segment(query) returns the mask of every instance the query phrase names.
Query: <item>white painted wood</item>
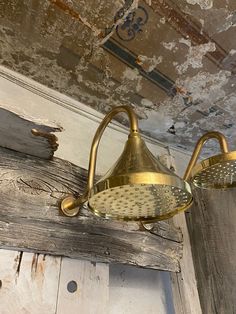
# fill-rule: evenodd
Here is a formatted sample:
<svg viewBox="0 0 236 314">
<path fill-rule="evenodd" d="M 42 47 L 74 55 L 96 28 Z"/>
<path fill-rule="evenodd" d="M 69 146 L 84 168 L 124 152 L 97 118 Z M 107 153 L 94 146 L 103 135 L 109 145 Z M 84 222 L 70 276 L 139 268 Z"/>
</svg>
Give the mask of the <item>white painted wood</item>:
<svg viewBox="0 0 236 314">
<path fill-rule="evenodd" d="M 110 287 L 109 310 L 109 314 L 162 314 L 175 314 L 172 299 L 170 280 L 169 273 L 150 270 L 145 270 L 140 268 L 124 266 L 125 265 L 110 265 Z"/>
<path fill-rule="evenodd" d="M 176 314 L 201 314 L 202 312 L 200 304 L 199 295 L 197 288 L 196 278 L 195 273 L 191 249 L 190 240 L 185 217 L 185 213 L 181 213 L 173 217 L 173 221 L 175 226 L 180 228 L 183 234 L 183 256 L 180 263 L 181 272 L 176 274 L 171 274 L 173 284 L 172 285 L 173 289 L 174 305 L 175 303 Z M 182 177 L 186 169 L 189 160 L 189 156 L 182 153 L 170 150 L 170 159 L 173 163 L 173 167 L 178 175 Z"/>
<path fill-rule="evenodd" d="M 43 159 L 51 159 L 55 150 L 56 150 L 58 146 L 57 141 L 57 137 L 53 133 L 61 130 L 55 125 L 54 127 L 40 123 L 34 122 L 33 119 L 29 120 L 16 114 L 15 112 L 6 109 L 4 105 L 0 103 L 0 146 L 6 148 L 27 154 L 39 157 Z"/>
<path fill-rule="evenodd" d="M 21 254 L 21 252 L 1 250 L 0 253 L 0 279 L 2 285 L 0 291 L 0 314 L 40 314 L 44 313 L 51 314 L 55 314 L 56 306 L 58 284 L 61 258 L 59 257 L 53 257 L 28 253 Z"/>
<path fill-rule="evenodd" d="M 58 299 L 57 310 L 56 314 L 74 314 L 78 313 L 85 314 L 108 314 L 109 286 L 109 265 L 101 263 L 93 263 L 86 261 L 81 261 L 65 258 L 62 259 L 62 260 Z M 77 285 L 77 290 L 73 292 L 68 292 L 68 284 L 73 280 Z"/>
</svg>

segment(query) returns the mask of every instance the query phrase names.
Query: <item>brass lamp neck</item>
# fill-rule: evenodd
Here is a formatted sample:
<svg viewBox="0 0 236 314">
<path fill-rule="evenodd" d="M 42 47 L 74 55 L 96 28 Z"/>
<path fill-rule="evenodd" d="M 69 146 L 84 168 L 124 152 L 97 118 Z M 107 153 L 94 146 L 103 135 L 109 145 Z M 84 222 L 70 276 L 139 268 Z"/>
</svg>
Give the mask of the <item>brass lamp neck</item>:
<svg viewBox="0 0 236 314">
<path fill-rule="evenodd" d="M 111 110 L 104 118 L 98 128 L 93 139 L 91 148 L 90 152 L 90 156 L 88 173 L 87 194 L 92 187 L 93 187 L 95 172 L 96 166 L 97 154 L 98 146 L 105 129 L 110 122 L 113 118 L 116 115 L 123 112 L 127 114 L 129 118 L 130 124 L 130 137 L 137 136 L 139 136 L 138 121 L 136 115 L 133 110 L 130 106 L 118 106 Z"/>
<path fill-rule="evenodd" d="M 130 106 L 117 106 L 108 113 L 104 118 L 100 124 L 97 130 L 93 139 L 91 147 L 89 160 L 88 179 L 86 189 L 83 195 L 78 199 L 73 198 L 75 197 L 68 197 L 62 201 L 61 205 L 61 209 L 64 214 L 68 216 L 74 216 L 78 214 L 80 209 L 80 206 L 88 200 L 89 192 L 93 186 L 94 182 L 97 154 L 98 146 L 105 129 L 110 122 L 116 114 L 122 113 L 126 113 L 128 116 L 130 124 L 130 132 L 129 137 L 139 137 L 138 121 L 136 115 L 133 110 Z"/>
<path fill-rule="evenodd" d="M 188 180 L 190 177 L 191 172 L 197 161 L 203 146 L 209 139 L 215 139 L 219 142 L 222 153 L 227 153 L 229 150 L 227 141 L 225 137 L 222 133 L 216 131 L 212 131 L 204 134 L 198 141 L 196 145 L 185 173 L 183 178 L 184 180 Z"/>
</svg>

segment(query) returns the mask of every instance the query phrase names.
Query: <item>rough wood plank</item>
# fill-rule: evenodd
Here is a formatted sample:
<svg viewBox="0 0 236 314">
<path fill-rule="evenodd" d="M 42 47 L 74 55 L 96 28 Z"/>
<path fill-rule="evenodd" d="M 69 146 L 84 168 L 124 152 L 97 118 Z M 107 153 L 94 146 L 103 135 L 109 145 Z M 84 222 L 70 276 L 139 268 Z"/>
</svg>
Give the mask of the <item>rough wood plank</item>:
<svg viewBox="0 0 236 314">
<path fill-rule="evenodd" d="M 4 108 L 3 109 L 3 105 L 0 105 L 0 146 L 20 152 L 39 157 L 46 159 L 50 159 L 53 155 L 58 146 L 57 142 L 57 138 L 52 132 L 60 131 L 61 128 L 54 126 L 50 126 L 37 122 L 30 121 L 19 115 Z"/>
<path fill-rule="evenodd" d="M 232 314 L 236 313 L 236 244 L 236 189 L 226 190 L 205 190 L 195 189 L 194 193 L 195 199 L 195 206 L 189 212 L 187 219 L 192 247 L 193 256 L 202 311 L 205 314 Z"/>
<path fill-rule="evenodd" d="M 200 305 L 194 268 L 193 263 L 190 241 L 185 217 L 185 213 L 181 213 L 173 218 L 174 225 L 180 227 L 183 234 L 183 255 L 180 261 L 180 267 L 181 271 L 178 273 L 172 273 L 171 275 L 173 294 L 173 299 L 176 313 L 181 314 L 200 314 L 202 313 Z"/>
<path fill-rule="evenodd" d="M 75 260 L 66 258 L 62 258 L 61 272 L 59 284 L 59 288 L 57 310 L 56 314 L 74 313 L 99 314 L 108 314 L 109 290 L 109 265 L 104 263 L 92 263 L 88 261 Z"/>
<path fill-rule="evenodd" d="M 181 271 L 178 273 L 172 273 L 171 275 L 173 296 L 173 300 L 176 314 L 202 314 L 200 303 L 199 296 L 197 288 L 195 272 L 194 268 L 189 235 L 187 227 L 185 215 L 183 212 L 173 217 L 173 222 L 175 226 L 180 228 L 182 232 L 183 236 L 183 255 L 180 261 L 180 267 Z M 183 153 L 179 153 L 175 152 L 171 149 L 169 154 L 170 155 L 166 156 L 167 160 L 167 167 L 171 168 L 181 177 L 185 171 L 189 156 L 184 155 Z"/>
<path fill-rule="evenodd" d="M 181 314 L 174 311 L 172 298 L 170 278 L 168 272 L 143 269 L 134 267 L 130 267 L 126 265 L 110 265 L 110 283 L 109 314 Z"/>
<path fill-rule="evenodd" d="M 140 231 L 138 223 L 123 223 L 107 221 L 95 217 L 85 209 L 80 217 L 69 218 L 61 215 L 58 210 L 58 201 L 68 193 L 83 190 L 87 175 L 86 171 L 65 161 L 57 159 L 48 161 L 14 152 L 1 148 L 0 156 L 0 246 L 6 248 L 13 248 L 78 258 L 88 259 L 97 262 L 122 263 L 136 265 L 143 267 L 173 271 L 179 271 L 179 262 L 182 252 L 181 234 L 179 230 L 169 226 L 163 222 L 158 223 L 156 228 L 152 233 L 145 231 Z"/>
<path fill-rule="evenodd" d="M 17 313 L 22 314 L 40 314 L 44 313 L 51 314 L 55 314 L 57 301 L 58 282 L 60 270 L 60 262 L 61 258 L 41 255 L 37 254 L 0 250 L 0 271 L 1 287 L 0 292 L 0 314 L 13 314 Z"/>
</svg>

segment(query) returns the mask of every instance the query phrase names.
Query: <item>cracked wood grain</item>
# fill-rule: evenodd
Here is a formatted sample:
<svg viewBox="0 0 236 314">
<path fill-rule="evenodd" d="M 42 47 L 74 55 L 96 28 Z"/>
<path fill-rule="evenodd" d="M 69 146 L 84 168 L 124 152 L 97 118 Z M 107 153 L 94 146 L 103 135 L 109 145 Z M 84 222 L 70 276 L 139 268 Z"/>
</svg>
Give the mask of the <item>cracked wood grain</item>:
<svg viewBox="0 0 236 314">
<path fill-rule="evenodd" d="M 85 186 L 87 171 L 68 162 L 56 158 L 50 161 L 0 148 L 0 247 L 33 252 L 66 256 L 74 258 L 86 259 L 95 262 L 120 263 L 134 265 L 142 267 L 178 272 L 180 259 L 182 254 L 182 234 L 179 230 L 165 222 L 156 223 L 151 232 L 141 231 L 137 223 L 124 223 L 109 221 L 94 217 L 85 207 L 79 217 L 68 218 L 61 215 L 58 210 L 58 205 L 61 199 L 69 193 L 81 193 Z"/>
<path fill-rule="evenodd" d="M 61 128 L 57 126 L 50 126 L 37 122 L 30 121 L 16 113 L 10 111 L 4 108 L 3 105 L 0 105 L 0 146 L 3 147 L 35 156 L 45 159 L 50 159 L 58 148 L 57 137 L 52 133 L 54 132 L 61 131 Z"/>
</svg>

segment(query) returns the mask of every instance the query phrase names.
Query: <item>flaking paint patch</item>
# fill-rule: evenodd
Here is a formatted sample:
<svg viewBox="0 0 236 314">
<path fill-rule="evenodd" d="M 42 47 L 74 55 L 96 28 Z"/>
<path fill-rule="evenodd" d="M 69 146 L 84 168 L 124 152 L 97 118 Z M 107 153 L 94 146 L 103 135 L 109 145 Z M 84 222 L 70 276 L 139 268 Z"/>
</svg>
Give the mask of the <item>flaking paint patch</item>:
<svg viewBox="0 0 236 314">
<path fill-rule="evenodd" d="M 165 24 L 166 23 L 166 19 L 167 18 L 164 17 L 160 18 L 160 22 L 161 24 Z"/>
<path fill-rule="evenodd" d="M 24 45 L 22 41 L 17 38 L 11 30 L 0 26 L 0 64 L 9 67 L 15 71 L 27 76 L 43 84 L 77 99 L 86 104 L 102 112 L 106 112 L 114 106 L 125 104 L 131 104 L 130 99 L 132 96 L 132 91 L 141 88 L 141 78 L 136 71 L 131 80 L 126 76 L 121 83 L 121 84 L 113 80 L 110 71 L 110 59 L 104 54 L 104 50 L 98 47 L 92 55 L 90 49 L 84 48 L 84 54 L 80 57 L 78 56 L 77 64 L 72 69 L 68 69 L 58 63 L 58 58 L 60 49 L 54 49 L 55 45 L 53 45 L 53 51 L 50 51 L 51 46 L 47 46 L 48 50 L 45 49 L 41 55 L 42 47 L 41 43 L 33 43 L 29 46 Z M 103 73 L 99 72 L 94 73 L 93 79 L 91 79 L 91 71 L 95 71 L 93 66 L 91 69 L 90 60 L 94 60 L 97 62 L 102 62 L 102 68 L 106 70 Z M 95 82 L 94 76 L 98 77 Z M 54 41 L 57 40 L 55 35 Z"/>
<path fill-rule="evenodd" d="M 185 10 L 187 14 L 194 16 L 194 18 L 199 19 L 202 25 L 202 29 L 204 26 L 204 29 L 210 37 L 211 37 L 222 32 L 224 32 L 231 28 L 236 26 L 236 11 L 231 11 L 230 12 L 228 8 L 213 8 L 210 10 Z"/>
<path fill-rule="evenodd" d="M 141 100 L 142 107 L 143 106 L 146 108 L 154 108 L 154 106 L 153 102 L 148 99 L 144 98 Z"/>
<path fill-rule="evenodd" d="M 178 49 L 177 45 L 176 47 L 176 42 L 174 41 L 172 42 L 163 42 L 160 44 L 164 45 L 162 46 L 168 50 L 172 51 L 172 49 L 175 53 Z"/>
<path fill-rule="evenodd" d="M 197 76 L 178 79 L 173 89 L 176 95 L 168 98 L 162 102 L 158 102 L 158 98 L 146 92 L 146 81 L 139 73 L 128 68 L 121 80 L 114 75 L 114 60 L 97 44 L 101 40 L 105 40 L 95 30 L 103 30 L 113 24 L 116 12 L 124 6 L 124 1 L 120 0 L 112 2 L 114 11 L 101 18 L 103 2 L 99 3 L 95 10 L 90 12 L 82 7 L 88 8 L 90 4 L 83 0 L 79 2 L 67 0 L 63 1 L 73 7 L 84 19 L 81 26 L 68 12 L 59 11 L 53 4 L 54 11 L 46 15 L 49 2 L 45 2 L 45 9 L 40 11 L 37 17 L 33 20 L 34 16 L 31 11 L 35 11 L 32 3 L 22 23 L 26 25 L 30 31 L 21 30 L 13 23 L 8 25 L 7 36 L 1 36 L 0 52 L 3 52 L 0 61 L 6 66 L 31 78 L 83 102 L 99 111 L 105 113 L 115 106 L 123 104 L 133 105 L 139 117 L 148 120 L 143 129 L 147 128 L 147 133 L 152 132 L 152 128 L 147 125 L 152 111 L 156 112 L 155 117 L 161 112 L 160 119 L 164 121 L 159 124 L 159 119 L 152 121 L 154 137 L 174 145 L 185 146 L 189 149 L 199 134 L 208 127 L 217 129 L 218 123 L 231 125 L 234 115 L 233 96 L 231 102 L 231 118 L 226 107 L 222 115 L 217 117 L 218 112 L 210 112 L 209 107 L 221 104 L 222 112 L 226 96 L 225 87 L 228 81 L 228 76 L 225 72 L 217 73 L 212 76 L 206 72 L 202 72 Z M 185 0 L 182 5 L 202 24 L 201 32 L 203 28 L 207 33 L 216 32 L 220 33 L 224 29 L 228 29 L 234 24 L 235 14 L 229 11 L 229 6 L 221 9 L 201 10 L 200 1 L 195 1 L 195 6 L 187 5 Z M 161 44 L 164 48 L 173 52 L 178 51 L 178 55 L 170 57 L 169 64 L 173 61 L 174 67 L 182 65 L 176 64 L 182 48 L 189 52 L 192 46 L 188 36 L 178 41 L 177 37 L 163 36 L 165 42 Z M 169 25 L 169 17 L 163 17 L 160 21 L 156 19 L 154 23 L 158 22 L 162 28 L 165 23 Z M 144 59 L 142 64 L 147 71 L 151 69 Z M 144 55 L 149 52 L 142 49 L 135 52 Z M 162 65 L 163 74 L 166 74 L 165 65 L 165 59 Z M 231 92 L 236 81 L 232 81 L 227 87 L 231 86 Z M 51 21 L 50 16 L 55 14 L 58 18 Z M 134 40 L 131 44 L 133 48 L 138 48 Z M 158 55 L 152 50 L 148 56 Z M 94 30 L 85 23 L 96 26 Z M 74 57 L 75 62 L 66 67 Z M 99 16 L 99 23 L 92 17 Z M 147 39 L 145 28 L 142 36 Z M 175 132 L 169 132 L 173 124 Z M 195 67 L 189 62 L 188 69 Z M 225 130 L 230 133 L 234 127 Z M 228 54 L 232 56 L 236 53 L 232 51 Z M 154 91 L 158 86 L 151 85 Z M 235 61 L 234 57 L 227 61 Z M 29 42 L 24 41 L 24 35 Z M 66 49 L 61 52 L 61 46 Z M 184 48 L 180 43 L 188 46 Z M 69 62 L 62 62 L 67 58 Z M 172 80 L 174 75 L 169 74 Z M 139 3 L 135 0 L 134 5 Z M 198 110 L 206 115 L 200 114 Z M 170 55 L 169 51 L 165 51 Z"/>
<path fill-rule="evenodd" d="M 227 31 L 229 28 L 234 27 L 236 26 L 236 13 L 235 11 L 231 13 L 223 20 L 219 21 L 220 23 L 214 28 L 216 29 L 216 33 L 220 33 L 224 31 Z"/>
<path fill-rule="evenodd" d="M 144 130 L 149 133 L 153 136 L 157 137 L 160 133 L 162 134 L 166 132 L 173 123 L 173 122 L 172 118 L 168 115 L 165 115 L 165 114 L 161 112 L 157 112 L 153 110 L 150 110 L 146 112 L 147 115 L 147 119 L 145 120 L 141 120 L 139 123 L 141 131 L 142 130 Z"/>
<path fill-rule="evenodd" d="M 204 26 L 205 22 L 204 19 L 200 18 L 199 21 L 201 24 L 201 29 L 200 33 L 203 34 Z"/>
<path fill-rule="evenodd" d="M 230 78 L 231 72 L 222 70 L 214 74 L 211 74 L 207 72 L 202 71 L 193 77 L 188 77 L 183 80 L 181 78 L 176 80 L 176 85 L 182 87 L 182 89 L 188 91 L 191 95 L 192 100 L 193 102 L 197 101 L 206 102 L 204 105 L 205 107 L 207 102 L 210 106 L 211 105 L 225 95 L 223 88 L 228 82 L 229 78 Z"/>
<path fill-rule="evenodd" d="M 122 80 L 124 86 L 124 80 L 125 82 L 129 81 L 133 81 L 135 84 L 135 88 L 137 92 L 141 90 L 142 88 L 141 82 L 142 78 L 140 74 L 139 73 L 138 69 L 132 69 L 127 67 L 123 73 Z M 128 86 L 127 87 L 128 89 Z"/>
<path fill-rule="evenodd" d="M 235 55 L 236 51 L 236 49 L 231 49 L 229 52 L 230 57 L 231 56 Z"/>
<path fill-rule="evenodd" d="M 157 56 L 149 57 L 143 55 L 139 55 L 137 58 L 136 63 L 140 65 L 144 70 L 144 71 L 149 72 L 153 71 L 156 67 L 159 64 L 163 61 L 163 57 L 161 56 L 155 57 Z"/>
<path fill-rule="evenodd" d="M 224 103 L 226 95 L 224 88 L 229 81 L 230 75 L 229 71 L 222 70 L 217 73 L 213 74 L 206 72 L 199 72 L 196 76 L 176 80 L 176 88 L 177 94 L 172 98 L 170 97 L 161 103 L 155 104 L 155 108 L 146 110 L 147 120 L 140 121 L 141 129 L 150 135 L 169 144 L 189 149 L 193 148 L 198 138 L 202 135 L 204 131 L 213 130 L 218 128 L 222 128 L 225 123 L 232 124 L 232 112 L 220 108 L 215 105 L 220 102 Z M 205 151 L 205 155 L 213 151 L 218 149 L 215 144 L 207 147 Z M 231 110 L 235 99 L 233 97 L 228 103 Z M 186 106 L 186 98 L 188 98 L 188 102 Z"/>
<path fill-rule="evenodd" d="M 211 0 L 186 0 L 187 3 L 190 4 L 194 5 L 197 4 L 201 7 L 201 9 L 205 10 L 209 9 L 213 7 L 213 2 L 215 1 Z"/>
<path fill-rule="evenodd" d="M 191 47 L 191 41 L 189 39 L 181 38 L 179 39 L 179 43 L 185 44 L 186 46 Z"/>
<path fill-rule="evenodd" d="M 236 95 L 232 93 L 233 94 L 228 95 L 224 100 L 224 104 L 223 102 L 222 107 L 229 112 L 233 112 L 235 109 L 236 99 Z"/>
<path fill-rule="evenodd" d="M 208 43 L 196 46 L 189 46 L 189 50 L 187 56 L 187 60 L 182 64 L 177 66 L 176 69 L 178 73 L 178 74 L 182 74 L 186 72 L 190 66 L 193 68 L 201 68 L 203 65 L 202 60 L 204 56 L 205 55 L 209 52 L 212 52 L 216 50 L 216 48 L 215 43 L 211 42 Z"/>
</svg>

